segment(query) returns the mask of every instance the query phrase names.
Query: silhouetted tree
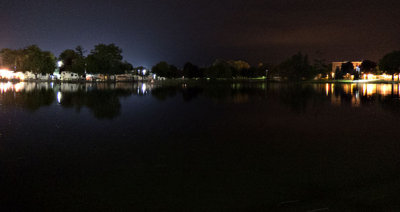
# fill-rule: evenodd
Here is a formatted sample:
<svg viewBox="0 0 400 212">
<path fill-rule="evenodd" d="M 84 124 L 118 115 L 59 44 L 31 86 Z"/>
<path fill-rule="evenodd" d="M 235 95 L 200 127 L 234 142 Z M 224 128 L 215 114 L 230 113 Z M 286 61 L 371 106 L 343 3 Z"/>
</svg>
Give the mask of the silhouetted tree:
<svg viewBox="0 0 400 212">
<path fill-rule="evenodd" d="M 23 63 L 23 70 L 33 72 L 35 75 L 43 73 L 53 73 L 56 67 L 56 60 L 54 56 L 51 52 L 47 51 L 42 51 L 39 47 L 35 45 L 31 45 L 23 49 L 24 58 Z"/>
<path fill-rule="evenodd" d="M 115 74 L 120 74 L 124 73 L 122 58 L 123 60 L 122 51 L 119 47 L 114 44 L 108 44 L 110 45 L 103 44 L 99 44 L 95 46 L 95 47 L 87 57 L 87 73 L 96 73 L 108 75 Z"/>
<path fill-rule="evenodd" d="M 0 53 L 3 58 L 3 65 L 7 67 L 16 71 L 24 72 L 29 71 L 33 72 L 34 74 L 45 73 L 53 73 L 56 66 L 55 56 L 49 51 L 43 51 L 36 45 L 32 45 L 22 49 L 15 50 L 7 49 L 2 49 Z"/>
<path fill-rule="evenodd" d="M 313 68 L 316 74 L 320 74 L 325 77 L 325 76 L 329 75 L 331 69 L 329 67 L 326 63 L 325 59 L 318 58 L 314 60 L 314 63 Z"/>
<path fill-rule="evenodd" d="M 201 75 L 198 67 L 189 62 L 185 64 L 183 68 L 183 76 L 186 78 L 198 78 L 202 77 Z"/>
<path fill-rule="evenodd" d="M 352 62 L 350 60 L 349 62 L 343 63 L 341 66 L 341 71 L 345 74 L 352 74 L 354 70 L 354 66 Z"/>
<path fill-rule="evenodd" d="M 59 59 L 63 62 L 63 66 L 60 68 L 60 72 L 65 71 L 76 73 L 83 75 L 85 72 L 85 59 L 83 55 L 83 50 L 79 48 L 78 49 L 79 45 L 76 50 L 76 51 L 69 49 L 65 50 L 60 54 Z"/>
<path fill-rule="evenodd" d="M 277 67 L 277 70 L 280 76 L 284 77 L 290 80 L 312 79 L 316 75 L 308 61 L 308 57 L 309 56 L 301 54 L 300 52 L 283 62 Z"/>
<path fill-rule="evenodd" d="M 379 62 L 379 66 L 380 70 L 384 71 L 388 74 L 391 74 L 392 76 L 392 80 L 394 80 L 394 74 L 399 73 L 400 73 L 400 51 L 393 51 L 393 52 L 386 54 Z"/>
<path fill-rule="evenodd" d="M 232 68 L 229 63 L 226 62 L 222 60 L 216 60 L 211 67 L 208 68 L 205 73 L 206 77 L 213 79 L 222 78 L 229 79 L 227 78 L 232 78 Z"/>
<path fill-rule="evenodd" d="M 21 68 L 22 68 L 22 64 L 24 57 L 22 50 L 16 50 L 5 48 L 1 50 L 0 53 L 2 60 L 2 64 L 3 66 L 16 71 L 22 71 Z"/>
<path fill-rule="evenodd" d="M 335 74 L 335 79 L 343 79 L 343 73 L 339 67 L 336 67 Z"/>
<path fill-rule="evenodd" d="M 168 77 L 169 73 L 168 74 L 170 67 L 170 66 L 167 62 L 161 61 L 163 62 L 160 62 L 154 66 L 152 68 L 152 73 L 156 74 L 157 76 L 164 77 Z"/>
<path fill-rule="evenodd" d="M 375 73 L 376 71 L 377 64 L 374 62 L 370 60 L 364 60 L 360 66 L 361 71 L 365 73 Z"/>
</svg>

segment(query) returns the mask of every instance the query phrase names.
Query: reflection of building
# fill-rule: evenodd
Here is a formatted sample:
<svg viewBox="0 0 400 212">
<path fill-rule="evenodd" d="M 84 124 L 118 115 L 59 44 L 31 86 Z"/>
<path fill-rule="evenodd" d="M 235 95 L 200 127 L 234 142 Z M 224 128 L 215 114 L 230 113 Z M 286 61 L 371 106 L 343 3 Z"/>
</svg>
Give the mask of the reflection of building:
<svg viewBox="0 0 400 212">
<path fill-rule="evenodd" d="M 83 88 L 84 86 L 83 84 L 69 83 L 61 83 L 60 86 L 60 91 L 65 92 L 77 92 L 78 90 Z"/>
</svg>

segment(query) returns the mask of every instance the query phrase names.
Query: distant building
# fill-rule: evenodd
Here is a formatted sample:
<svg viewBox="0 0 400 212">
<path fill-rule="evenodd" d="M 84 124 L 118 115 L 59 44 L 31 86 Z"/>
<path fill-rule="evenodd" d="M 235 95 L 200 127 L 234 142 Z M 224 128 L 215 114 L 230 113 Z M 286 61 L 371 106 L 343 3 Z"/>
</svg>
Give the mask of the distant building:
<svg viewBox="0 0 400 212">
<path fill-rule="evenodd" d="M 79 75 L 76 73 L 64 71 L 64 72 L 61 73 L 60 80 L 63 81 L 78 80 L 80 79 Z"/>
<path fill-rule="evenodd" d="M 342 64 L 346 63 L 349 61 L 345 61 L 343 62 L 332 62 L 332 73 L 336 73 L 335 72 L 338 67 L 340 71 Z M 352 63 L 354 67 L 354 69 L 360 68 L 360 67 L 362 63 L 362 61 L 356 61 L 352 62 Z"/>
<path fill-rule="evenodd" d="M 29 72 L 24 72 L 23 75 L 24 80 L 35 80 L 36 79 L 36 75 L 32 72 L 27 71 Z"/>
</svg>

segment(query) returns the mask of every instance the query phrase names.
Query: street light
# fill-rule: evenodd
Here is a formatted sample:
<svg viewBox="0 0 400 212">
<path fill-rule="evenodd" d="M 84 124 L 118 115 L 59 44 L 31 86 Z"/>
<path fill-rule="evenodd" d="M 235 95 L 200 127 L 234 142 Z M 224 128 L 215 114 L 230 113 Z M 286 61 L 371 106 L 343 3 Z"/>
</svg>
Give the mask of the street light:
<svg viewBox="0 0 400 212">
<path fill-rule="evenodd" d="M 63 65 L 63 62 L 62 61 L 58 61 L 57 64 L 60 69 Z"/>
</svg>

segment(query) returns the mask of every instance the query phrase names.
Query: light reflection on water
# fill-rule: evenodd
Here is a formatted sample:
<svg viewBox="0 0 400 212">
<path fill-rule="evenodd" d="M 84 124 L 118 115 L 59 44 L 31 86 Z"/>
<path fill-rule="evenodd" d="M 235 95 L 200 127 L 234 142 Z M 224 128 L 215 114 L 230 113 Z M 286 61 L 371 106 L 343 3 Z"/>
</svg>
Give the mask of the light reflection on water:
<svg viewBox="0 0 400 212">
<path fill-rule="evenodd" d="M 20 82 L 16 83 L 8 82 L 0 82 L 0 91 L 3 93 L 8 91 L 12 92 L 30 91 L 40 89 L 56 89 L 67 92 L 75 92 L 81 89 L 90 90 L 95 88 L 104 90 L 107 89 L 122 89 L 129 90 L 136 87 L 138 93 L 144 94 L 156 87 L 155 84 L 145 83 L 113 83 L 109 84 L 103 83 L 95 84 L 89 83 L 85 84 L 63 83 L 59 84 L 49 83 L 34 83 Z M 354 83 L 350 84 L 343 84 L 327 83 L 325 84 L 316 84 L 312 87 L 319 90 L 322 86 L 324 88 L 326 96 L 335 94 L 335 88 L 339 88 L 341 93 L 355 95 L 369 96 L 376 95 L 386 96 L 391 95 L 400 95 L 400 84 L 396 83 L 390 84 L 358 84 Z M 231 88 L 234 90 L 238 90 L 244 87 L 248 87 L 248 85 L 241 83 L 232 83 Z M 252 87 L 261 90 L 267 90 L 267 83 L 260 83 L 250 87 Z M 183 89 L 188 88 L 187 84 L 182 84 Z"/>
<path fill-rule="evenodd" d="M 149 96 L 161 101 L 181 95 L 184 101 L 189 101 L 201 97 L 214 101 L 232 104 L 257 104 L 263 102 L 279 102 L 292 108 L 302 111 L 309 105 L 320 107 L 322 102 L 328 103 L 335 106 L 349 106 L 354 107 L 367 106 L 374 102 L 380 104 L 397 104 L 400 94 L 399 83 L 388 84 L 350 83 L 345 84 L 339 83 L 281 83 L 255 82 L 251 83 L 227 82 L 194 83 L 188 82 L 181 83 L 177 82 L 170 84 L 144 83 L 140 82 L 134 83 L 87 83 L 83 84 L 73 83 L 41 83 L 21 82 L 17 83 L 7 82 L 0 82 L 0 102 L 3 106 L 22 107 L 34 111 L 41 107 L 55 103 L 65 107 L 74 107 L 79 108 L 84 106 L 94 110 L 99 104 L 104 108 L 98 108 L 105 114 L 95 113 L 100 117 L 106 117 L 110 118 L 118 116 L 121 105 L 119 98 L 133 96 Z"/>
<path fill-rule="evenodd" d="M 332 95 L 335 94 L 335 87 L 341 89 L 341 93 L 360 96 L 366 96 L 379 95 L 383 96 L 394 95 L 399 95 L 399 88 L 400 84 L 346 84 L 341 84 L 327 83 L 326 82 L 324 90 L 325 89 L 326 96 Z"/>
<path fill-rule="evenodd" d="M 351 105 L 356 107 L 360 106 L 361 102 L 360 102 L 364 97 L 364 99 L 376 97 L 382 98 L 393 97 L 398 98 L 400 95 L 400 84 L 396 83 L 390 84 L 366 84 L 368 83 L 360 84 L 353 83 L 351 84 L 343 84 L 327 83 L 323 86 L 325 91 L 325 95 L 330 98 L 331 103 L 335 105 L 339 105 L 342 101 L 343 96 L 346 96 L 347 98 L 351 98 Z"/>
<path fill-rule="evenodd" d="M 170 207 L 179 211 L 183 208 L 173 208 L 185 201 L 188 212 L 203 204 L 206 211 L 214 207 L 213 203 L 220 202 L 221 212 L 229 206 L 234 210 L 241 207 L 252 210 L 257 206 L 278 211 L 290 209 L 280 203 L 292 200 L 299 200 L 294 207 L 302 207 L 303 211 L 324 207 L 332 207 L 334 211 L 344 211 L 352 206 L 351 211 L 363 211 L 375 204 L 377 208 L 398 203 L 400 151 L 398 128 L 398 118 L 400 114 L 399 84 L 280 83 L 192 82 L 167 84 L 121 83 L 76 84 L 62 83 L 0 83 L 0 138 L 2 170 L 2 195 L 12 204 L 19 205 L 28 204 L 58 212 L 62 207 L 81 210 L 83 200 L 89 211 L 97 207 L 101 210 L 113 206 L 125 205 L 128 211 L 143 211 L 152 206 L 155 212 Z M 370 203 L 378 197 L 389 197 L 387 201 Z M 110 121 L 98 121 L 98 119 L 118 119 Z"/>
</svg>

